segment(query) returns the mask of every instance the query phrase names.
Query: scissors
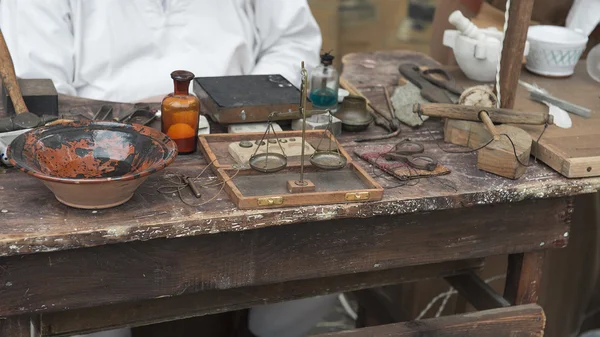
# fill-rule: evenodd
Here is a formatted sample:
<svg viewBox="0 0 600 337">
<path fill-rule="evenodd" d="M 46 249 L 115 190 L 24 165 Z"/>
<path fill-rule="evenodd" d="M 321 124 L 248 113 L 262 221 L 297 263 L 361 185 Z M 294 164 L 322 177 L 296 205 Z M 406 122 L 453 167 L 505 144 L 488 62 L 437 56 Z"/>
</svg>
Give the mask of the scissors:
<svg viewBox="0 0 600 337">
<path fill-rule="evenodd" d="M 430 101 L 436 103 L 455 104 L 454 100 L 447 92 L 460 96 L 464 90 L 461 86 L 457 84 L 453 76 L 445 70 L 440 68 L 433 68 L 422 70 L 415 64 L 409 64 L 411 63 L 399 65 L 399 70 L 402 75 L 412 83 L 421 89 L 421 96 Z"/>
<path fill-rule="evenodd" d="M 395 145 L 394 149 L 384 155 L 384 158 L 389 161 L 400 161 L 405 163 L 414 168 L 423 170 L 432 171 L 437 167 L 437 160 L 429 156 L 420 154 L 424 152 L 424 146 L 419 143 L 413 142 L 409 140 L 404 140 Z"/>
</svg>

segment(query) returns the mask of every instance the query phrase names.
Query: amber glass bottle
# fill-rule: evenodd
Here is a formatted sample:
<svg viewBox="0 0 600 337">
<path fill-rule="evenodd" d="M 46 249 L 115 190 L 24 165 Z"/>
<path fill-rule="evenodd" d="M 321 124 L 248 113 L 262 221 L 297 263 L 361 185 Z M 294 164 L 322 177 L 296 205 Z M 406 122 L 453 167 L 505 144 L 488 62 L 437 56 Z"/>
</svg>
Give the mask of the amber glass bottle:
<svg viewBox="0 0 600 337">
<path fill-rule="evenodd" d="M 188 71 L 178 70 L 171 73 L 171 76 L 174 81 L 174 92 L 169 94 L 163 99 L 161 107 L 161 131 L 176 142 L 179 154 L 184 154 L 195 153 L 197 146 L 199 117 L 200 109 L 200 103 L 197 97 L 189 94 L 189 85 L 195 74 Z"/>
</svg>

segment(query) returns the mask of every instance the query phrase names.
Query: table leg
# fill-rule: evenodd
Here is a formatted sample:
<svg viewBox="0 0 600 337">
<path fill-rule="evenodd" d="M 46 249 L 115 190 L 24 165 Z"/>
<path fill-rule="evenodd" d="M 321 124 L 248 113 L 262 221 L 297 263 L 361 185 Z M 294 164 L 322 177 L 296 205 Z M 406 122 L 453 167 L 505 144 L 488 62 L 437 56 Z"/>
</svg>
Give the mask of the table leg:
<svg viewBox="0 0 600 337">
<path fill-rule="evenodd" d="M 37 328 L 33 328 L 32 324 L 31 317 L 27 315 L 18 316 L 5 318 L 0 318 L 0 337 L 41 337 Z"/>
<path fill-rule="evenodd" d="M 544 256 L 545 252 L 536 252 L 516 254 L 512 254 L 508 256 L 508 265 L 504 296 L 511 304 L 516 305 L 536 303 L 538 299 L 538 293 L 540 286 Z"/>
<path fill-rule="evenodd" d="M 457 294 L 457 298 L 455 304 L 454 310 L 454 314 L 462 314 L 467 312 L 468 302 L 464 297 L 459 294 Z"/>
</svg>

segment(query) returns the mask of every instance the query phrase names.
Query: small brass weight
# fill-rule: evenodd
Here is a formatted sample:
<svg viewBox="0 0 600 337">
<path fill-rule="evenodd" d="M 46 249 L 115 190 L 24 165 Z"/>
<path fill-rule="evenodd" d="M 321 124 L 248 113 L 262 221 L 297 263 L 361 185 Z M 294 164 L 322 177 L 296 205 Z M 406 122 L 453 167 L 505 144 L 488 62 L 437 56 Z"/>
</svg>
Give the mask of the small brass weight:
<svg viewBox="0 0 600 337">
<path fill-rule="evenodd" d="M 308 85 L 308 74 L 302 61 L 301 68 L 301 73 L 302 77 L 301 86 L 301 97 L 299 109 L 299 115 L 303 118 L 302 131 L 302 138 L 300 162 L 300 171 L 299 180 L 287 180 L 287 190 L 291 193 L 296 193 L 311 192 L 315 191 L 315 186 L 313 182 L 305 178 L 304 167 L 305 169 L 305 157 L 304 153 L 306 144 L 306 124 L 307 112 L 306 108 Z M 342 169 L 347 163 L 346 158 L 342 155 L 337 147 L 327 135 L 327 131 L 331 132 L 332 117 L 329 111 L 326 111 L 329 117 L 329 123 L 327 129 L 320 140 L 318 145 L 310 159 L 311 164 L 320 169 L 329 170 Z M 258 153 L 258 148 L 250 159 L 250 166 L 257 171 L 265 173 L 272 173 L 281 170 L 287 166 L 287 158 L 281 147 L 282 154 L 274 153 L 269 152 L 268 141 L 266 143 L 267 147 L 265 153 Z M 259 143 L 259 148 L 264 143 L 263 141 L 271 133 L 275 136 L 277 143 L 280 143 L 278 138 L 273 128 L 271 119 L 273 115 L 282 113 L 277 112 L 273 112 L 269 118 L 268 127 Z M 320 148 L 321 142 L 326 136 L 328 139 L 328 146 L 326 150 Z"/>
</svg>

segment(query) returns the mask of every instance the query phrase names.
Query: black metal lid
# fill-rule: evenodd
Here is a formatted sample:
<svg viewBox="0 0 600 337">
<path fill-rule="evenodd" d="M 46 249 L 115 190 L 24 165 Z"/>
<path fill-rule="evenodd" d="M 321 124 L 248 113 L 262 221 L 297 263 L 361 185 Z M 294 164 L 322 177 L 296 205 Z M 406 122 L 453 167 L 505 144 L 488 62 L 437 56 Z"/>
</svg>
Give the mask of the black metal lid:
<svg viewBox="0 0 600 337">
<path fill-rule="evenodd" d="M 320 56 L 321 58 L 321 63 L 324 65 L 330 65 L 333 63 L 334 57 L 334 56 L 329 53 L 331 52 L 326 52 Z"/>
</svg>

